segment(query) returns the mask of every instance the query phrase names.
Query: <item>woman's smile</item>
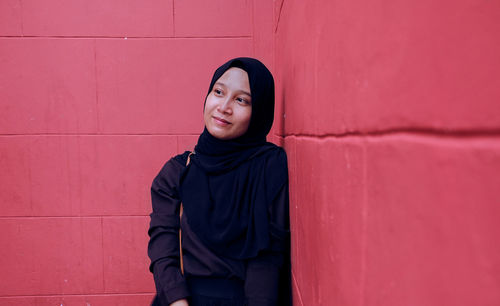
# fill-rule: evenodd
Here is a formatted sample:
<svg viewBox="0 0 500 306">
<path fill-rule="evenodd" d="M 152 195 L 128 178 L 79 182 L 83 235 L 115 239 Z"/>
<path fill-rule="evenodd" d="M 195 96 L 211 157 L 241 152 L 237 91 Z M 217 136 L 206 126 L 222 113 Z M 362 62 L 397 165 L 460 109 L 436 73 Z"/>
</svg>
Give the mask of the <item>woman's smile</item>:
<svg viewBox="0 0 500 306">
<path fill-rule="evenodd" d="M 222 118 L 216 117 L 217 116 L 212 116 L 212 117 L 218 125 L 225 126 L 227 126 L 231 124 L 230 122 Z"/>
</svg>

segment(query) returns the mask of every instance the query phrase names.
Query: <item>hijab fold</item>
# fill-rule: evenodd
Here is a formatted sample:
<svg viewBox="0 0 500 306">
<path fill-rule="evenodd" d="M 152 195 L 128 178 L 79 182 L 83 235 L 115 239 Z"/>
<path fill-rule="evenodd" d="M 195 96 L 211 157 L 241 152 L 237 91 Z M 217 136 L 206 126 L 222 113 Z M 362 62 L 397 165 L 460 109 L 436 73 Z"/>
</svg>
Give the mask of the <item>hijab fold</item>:
<svg viewBox="0 0 500 306">
<path fill-rule="evenodd" d="M 271 128 L 274 116 L 274 81 L 270 72 L 260 61 L 250 58 L 237 58 L 229 61 L 215 71 L 208 92 L 210 93 L 215 82 L 231 67 L 237 67 L 247 71 L 252 99 L 252 112 L 249 127 L 245 134 L 235 139 L 223 140 L 214 137 L 205 129 L 199 138 L 190 162 L 181 175 L 180 193 L 188 223 L 195 234 L 215 253 L 232 258 L 242 259 L 255 257 L 261 250 L 270 248 L 269 207 L 282 187 L 287 181 L 286 155 L 282 149 L 266 141 L 266 136 Z"/>
</svg>

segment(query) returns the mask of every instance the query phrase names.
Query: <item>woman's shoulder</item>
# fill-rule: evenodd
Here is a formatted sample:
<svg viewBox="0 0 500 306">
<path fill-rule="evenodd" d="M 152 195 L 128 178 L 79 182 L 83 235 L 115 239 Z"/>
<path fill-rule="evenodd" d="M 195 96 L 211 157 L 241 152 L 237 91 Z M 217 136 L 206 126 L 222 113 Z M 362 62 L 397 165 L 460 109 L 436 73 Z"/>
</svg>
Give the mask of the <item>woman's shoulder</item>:
<svg viewBox="0 0 500 306">
<path fill-rule="evenodd" d="M 190 152 L 188 151 L 185 152 L 172 157 L 165 162 L 158 174 L 155 178 L 155 181 L 164 179 L 171 180 L 176 180 L 177 178 L 185 167 L 186 166 L 186 162 Z"/>
<path fill-rule="evenodd" d="M 272 143 L 267 143 L 266 158 L 266 165 L 267 167 L 276 168 L 287 168 L 287 156 L 286 152 L 283 148 Z"/>
<path fill-rule="evenodd" d="M 188 158 L 191 153 L 191 151 L 184 151 L 186 152 L 177 155 L 171 158 L 171 162 L 172 161 L 176 162 L 185 167 L 186 163 L 187 165 L 187 160 Z"/>
<path fill-rule="evenodd" d="M 288 178 L 288 169 L 287 154 L 283 148 L 271 143 L 267 143 L 266 146 L 267 147 L 263 155 L 263 160 L 264 164 L 261 164 L 265 173 L 266 180 L 272 185 L 276 184 L 279 188 Z"/>
<path fill-rule="evenodd" d="M 265 163 L 263 168 L 266 187 L 267 196 L 273 203 L 278 194 L 284 190 L 283 187 L 287 185 L 288 179 L 288 169 L 287 156 L 285 150 L 281 147 L 274 145 L 269 147 L 270 148 L 265 157 Z"/>
</svg>

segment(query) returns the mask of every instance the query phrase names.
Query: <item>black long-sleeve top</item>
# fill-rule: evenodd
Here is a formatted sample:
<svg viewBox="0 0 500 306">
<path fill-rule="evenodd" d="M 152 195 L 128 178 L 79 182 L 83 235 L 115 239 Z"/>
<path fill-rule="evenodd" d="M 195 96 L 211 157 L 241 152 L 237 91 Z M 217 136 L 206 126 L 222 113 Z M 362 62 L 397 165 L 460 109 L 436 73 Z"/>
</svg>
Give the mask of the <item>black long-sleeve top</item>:
<svg viewBox="0 0 500 306">
<path fill-rule="evenodd" d="M 150 227 L 148 232 L 150 239 L 148 246 L 148 254 L 151 260 L 150 271 L 154 274 L 154 278 L 159 300 L 165 305 L 189 296 L 187 285 L 180 268 L 179 241 L 179 227 L 182 233 L 183 263 L 185 275 L 237 279 L 244 281 L 245 293 L 249 306 L 256 305 L 262 306 L 271 305 L 277 305 L 278 283 L 281 269 L 286 261 L 287 252 L 266 251 L 259 253 L 255 258 L 244 260 L 238 260 L 220 256 L 211 251 L 196 235 L 189 227 L 186 214 L 179 218 L 181 202 L 179 195 L 179 181 L 182 170 L 186 167 L 188 152 L 168 160 L 152 183 L 151 191 L 153 211 L 151 215 Z M 289 230 L 288 199 L 288 184 L 285 184 L 274 201 L 268 208 L 269 221 L 275 230 L 270 236 L 271 244 L 282 244 L 287 242 Z"/>
</svg>

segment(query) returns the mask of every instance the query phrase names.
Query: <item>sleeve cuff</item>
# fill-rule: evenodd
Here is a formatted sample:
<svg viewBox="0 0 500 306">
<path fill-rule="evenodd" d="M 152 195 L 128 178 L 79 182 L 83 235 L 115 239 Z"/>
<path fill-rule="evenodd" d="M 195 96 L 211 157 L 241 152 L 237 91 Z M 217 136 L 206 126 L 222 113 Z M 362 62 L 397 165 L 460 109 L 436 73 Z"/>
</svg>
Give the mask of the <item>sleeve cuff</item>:
<svg viewBox="0 0 500 306">
<path fill-rule="evenodd" d="M 190 295 L 187 286 L 185 282 L 184 282 L 176 286 L 166 289 L 163 290 L 158 296 L 161 302 L 161 305 L 163 305 L 167 306 L 176 301 L 181 299 L 188 298 Z"/>
</svg>

